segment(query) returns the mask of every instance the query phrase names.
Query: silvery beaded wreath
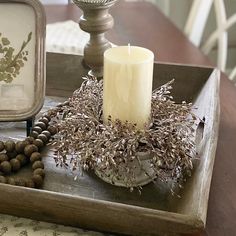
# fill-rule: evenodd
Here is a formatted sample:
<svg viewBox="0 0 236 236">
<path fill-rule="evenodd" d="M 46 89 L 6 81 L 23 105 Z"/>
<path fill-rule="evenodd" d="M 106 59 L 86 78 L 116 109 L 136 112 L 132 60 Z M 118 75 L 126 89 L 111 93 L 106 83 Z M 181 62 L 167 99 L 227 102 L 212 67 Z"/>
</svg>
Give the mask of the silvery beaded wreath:
<svg viewBox="0 0 236 236">
<path fill-rule="evenodd" d="M 103 80 L 98 81 L 95 77 L 86 77 L 80 88 L 74 92 L 72 96 L 63 104 L 58 105 L 55 109 L 50 110 L 48 114 L 55 118 L 55 125 L 58 131 L 52 143 L 55 149 L 55 161 L 57 166 L 64 166 L 73 170 L 87 170 L 91 169 L 100 170 L 110 170 L 115 173 L 119 172 L 119 167 L 121 163 L 125 166 L 124 171 L 120 177 L 126 184 L 127 187 L 132 186 L 132 182 L 134 181 L 135 171 L 130 165 L 126 164 L 132 162 L 136 157 L 136 153 L 141 152 L 150 152 L 151 157 L 150 167 L 155 174 L 155 177 L 164 182 L 169 181 L 173 183 L 182 183 L 191 172 L 193 168 L 192 160 L 196 157 L 194 137 L 195 132 L 196 118 L 192 111 L 192 104 L 188 104 L 184 102 L 176 104 L 170 94 L 172 88 L 173 80 L 154 90 L 152 94 L 152 108 L 150 122 L 146 129 L 142 130 L 137 129 L 135 124 L 127 122 L 123 123 L 118 120 L 111 122 L 112 118 L 104 125 L 102 118 L 102 108 Z"/>
</svg>

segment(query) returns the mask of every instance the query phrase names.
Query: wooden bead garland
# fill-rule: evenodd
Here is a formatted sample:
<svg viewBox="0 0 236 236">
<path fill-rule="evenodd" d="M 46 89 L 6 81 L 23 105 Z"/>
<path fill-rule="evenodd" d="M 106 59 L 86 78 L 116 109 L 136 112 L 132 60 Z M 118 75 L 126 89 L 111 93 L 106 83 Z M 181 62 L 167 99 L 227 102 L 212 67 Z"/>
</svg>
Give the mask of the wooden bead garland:
<svg viewBox="0 0 236 236">
<path fill-rule="evenodd" d="M 15 142 L 11 140 L 5 141 L 7 142 L 0 141 L 0 183 L 3 183 L 13 185 L 23 186 L 31 188 L 39 188 L 42 186 L 45 175 L 44 166 L 40 152 L 40 151 L 49 141 L 51 137 L 57 133 L 57 127 L 50 125 L 51 117 L 47 114 L 38 120 L 33 127 L 30 135 L 24 140 Z M 10 173 L 19 171 L 21 167 L 25 166 L 27 163 L 31 163 L 32 167 L 33 174 L 30 179 L 9 177 Z"/>
</svg>

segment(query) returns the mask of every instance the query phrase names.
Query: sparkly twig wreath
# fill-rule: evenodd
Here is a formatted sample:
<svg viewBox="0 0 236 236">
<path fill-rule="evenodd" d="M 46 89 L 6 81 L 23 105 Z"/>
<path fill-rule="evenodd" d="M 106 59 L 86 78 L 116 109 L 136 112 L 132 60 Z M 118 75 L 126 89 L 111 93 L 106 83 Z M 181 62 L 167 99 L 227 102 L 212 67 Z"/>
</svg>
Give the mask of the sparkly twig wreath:
<svg viewBox="0 0 236 236">
<path fill-rule="evenodd" d="M 170 96 L 173 80 L 168 83 L 153 91 L 152 98 L 152 113 L 149 127 L 144 130 L 137 129 L 135 124 L 127 123 L 122 123 L 118 120 L 104 124 L 102 120 L 102 108 L 103 80 L 99 81 L 95 78 L 91 77 L 86 77 L 80 88 L 74 92 L 72 97 L 67 101 L 48 112 L 50 116 L 56 118 L 54 122 L 57 127 L 58 133 L 52 143 L 55 149 L 55 157 L 56 165 L 70 167 L 73 171 L 81 168 L 84 170 L 92 169 L 102 171 L 106 175 L 106 171 L 114 173 L 124 182 L 126 186 L 131 188 L 135 180 L 135 171 L 130 164 L 137 158 L 137 153 L 142 152 L 149 152 L 151 157 L 150 162 L 150 167 L 156 178 L 164 182 L 169 181 L 176 183 L 181 183 L 190 174 L 193 167 L 192 160 L 196 156 L 195 149 L 194 137 L 196 117 L 191 111 L 192 105 L 185 102 L 177 105 Z M 122 171 L 119 170 L 122 163 Z"/>
</svg>

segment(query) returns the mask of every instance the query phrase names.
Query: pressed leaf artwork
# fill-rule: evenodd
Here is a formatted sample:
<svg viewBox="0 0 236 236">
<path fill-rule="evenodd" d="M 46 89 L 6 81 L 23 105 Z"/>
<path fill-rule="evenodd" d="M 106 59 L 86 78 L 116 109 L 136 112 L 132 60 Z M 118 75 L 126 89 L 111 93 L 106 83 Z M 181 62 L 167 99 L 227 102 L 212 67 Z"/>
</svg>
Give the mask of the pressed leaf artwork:
<svg viewBox="0 0 236 236">
<path fill-rule="evenodd" d="M 25 50 L 32 37 L 32 32 L 30 32 L 25 42 L 24 40 L 18 52 L 16 52 L 16 49 L 11 46 L 11 43 L 9 39 L 5 37 L 0 32 L 0 81 L 3 81 L 7 83 L 11 83 L 20 73 L 22 67 L 23 68 L 28 59 L 28 52 L 29 51 Z"/>
</svg>

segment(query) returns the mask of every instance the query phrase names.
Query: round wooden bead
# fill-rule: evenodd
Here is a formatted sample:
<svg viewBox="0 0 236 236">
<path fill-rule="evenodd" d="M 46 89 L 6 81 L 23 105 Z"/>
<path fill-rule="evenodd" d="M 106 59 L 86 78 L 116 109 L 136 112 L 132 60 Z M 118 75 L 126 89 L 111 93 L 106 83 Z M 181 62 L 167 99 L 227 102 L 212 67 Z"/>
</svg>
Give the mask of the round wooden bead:
<svg viewBox="0 0 236 236">
<path fill-rule="evenodd" d="M 17 143 L 16 141 L 15 149 L 17 153 L 23 153 L 24 151 L 25 146 L 30 143 L 27 142 L 29 141 L 18 141 Z"/>
<path fill-rule="evenodd" d="M 64 106 L 68 106 L 69 105 L 69 101 L 65 101 L 65 103 L 64 101 L 62 105 Z"/>
<path fill-rule="evenodd" d="M 46 130 L 42 132 L 42 134 L 46 135 L 48 139 L 48 141 L 51 137 L 51 133 L 47 130 Z"/>
<path fill-rule="evenodd" d="M 35 126 L 37 126 L 41 128 L 43 130 L 44 130 L 48 127 L 47 126 L 44 122 L 39 122 L 35 123 Z"/>
<path fill-rule="evenodd" d="M 5 142 L 4 147 L 5 145 L 5 149 L 7 152 L 11 152 L 14 151 L 15 147 L 15 142 L 10 140 L 9 140 Z"/>
<path fill-rule="evenodd" d="M 37 187 L 38 188 L 42 186 L 43 184 L 43 180 L 42 176 L 38 175 L 33 175 L 32 180 L 34 183 L 36 188 Z"/>
<path fill-rule="evenodd" d="M 33 144 L 30 144 L 26 146 L 24 150 L 24 154 L 29 157 L 30 157 L 33 152 L 38 152 L 38 147 L 37 146 Z"/>
<path fill-rule="evenodd" d="M 25 183 L 25 187 L 32 188 L 36 187 L 35 186 L 35 185 L 33 181 L 34 180 L 28 179 L 30 180 L 27 179 Z"/>
<path fill-rule="evenodd" d="M 50 126 L 46 129 L 52 134 L 50 135 L 55 135 L 57 132 L 57 128 L 54 126 Z"/>
<path fill-rule="evenodd" d="M 10 178 L 7 179 L 7 183 L 11 185 L 15 185 L 15 179 L 10 177 Z"/>
<path fill-rule="evenodd" d="M 40 168 L 36 169 L 35 169 L 33 173 L 33 175 L 38 175 L 42 176 L 43 179 L 45 177 L 45 173 L 44 169 Z"/>
<path fill-rule="evenodd" d="M 15 181 L 15 185 L 20 186 L 25 186 L 26 184 L 26 180 L 23 178 L 16 178 Z"/>
<path fill-rule="evenodd" d="M 39 152 L 35 152 L 31 154 L 30 158 L 30 162 L 33 163 L 36 161 L 40 161 L 42 156 L 41 155 Z"/>
<path fill-rule="evenodd" d="M 34 138 L 34 139 L 38 139 L 37 138 L 39 134 L 38 132 L 34 131 L 33 130 L 30 134 L 30 136 Z"/>
<path fill-rule="evenodd" d="M 35 139 L 33 144 L 37 146 L 39 149 L 43 147 L 44 146 L 44 142 L 40 139 Z"/>
<path fill-rule="evenodd" d="M 34 126 L 32 129 L 32 131 L 35 131 L 39 134 L 43 131 L 42 128 L 41 128 L 38 126 Z"/>
<path fill-rule="evenodd" d="M 28 136 L 24 141 L 26 144 L 26 146 L 32 143 L 28 140 Z M 32 137 L 32 139 L 33 139 L 33 138 Z M 23 150 L 23 152 L 24 152 L 24 151 Z"/>
<path fill-rule="evenodd" d="M 0 162 L 7 161 L 9 160 L 9 158 L 6 153 L 1 153 L 0 156 Z"/>
<path fill-rule="evenodd" d="M 12 171 L 18 171 L 20 169 L 21 165 L 19 160 L 15 158 L 14 158 L 10 160 L 11 168 L 12 166 Z"/>
<path fill-rule="evenodd" d="M 20 161 L 21 166 L 23 166 L 28 162 L 27 157 L 23 154 L 18 154 L 16 157 L 16 159 Z"/>
<path fill-rule="evenodd" d="M 47 118 L 50 123 L 51 120 L 51 116 L 47 114 L 42 115 Z"/>
<path fill-rule="evenodd" d="M 4 150 L 5 149 L 4 142 L 0 141 L 0 152 Z"/>
<path fill-rule="evenodd" d="M 7 161 L 3 161 L 0 165 L 0 167 L 1 171 L 5 174 L 10 174 L 11 172 L 11 164 Z"/>
<path fill-rule="evenodd" d="M 26 141 L 30 144 L 32 144 L 33 143 L 35 139 L 32 137 L 28 136 L 25 140 Z"/>
<path fill-rule="evenodd" d="M 39 119 L 39 122 L 42 122 L 46 124 L 47 126 L 49 122 L 49 120 L 45 117 L 43 117 Z"/>
<path fill-rule="evenodd" d="M 6 177 L 2 176 L 0 176 L 0 183 L 7 183 L 7 181 Z"/>
<path fill-rule="evenodd" d="M 9 158 L 10 159 L 15 158 L 16 157 L 18 153 L 14 150 L 15 151 L 9 152 L 6 153 L 6 154 Z"/>
<path fill-rule="evenodd" d="M 38 139 L 40 139 L 45 143 L 43 144 L 47 143 L 48 139 L 46 135 L 44 134 L 40 134 L 39 136 L 38 134 Z"/>
<path fill-rule="evenodd" d="M 42 161 L 35 161 L 32 166 L 32 169 L 35 170 L 39 168 L 44 169 L 44 165 Z"/>
<path fill-rule="evenodd" d="M 62 107 L 63 105 L 63 103 L 59 103 L 55 106 L 58 107 Z"/>
</svg>

